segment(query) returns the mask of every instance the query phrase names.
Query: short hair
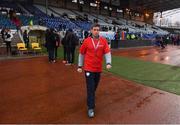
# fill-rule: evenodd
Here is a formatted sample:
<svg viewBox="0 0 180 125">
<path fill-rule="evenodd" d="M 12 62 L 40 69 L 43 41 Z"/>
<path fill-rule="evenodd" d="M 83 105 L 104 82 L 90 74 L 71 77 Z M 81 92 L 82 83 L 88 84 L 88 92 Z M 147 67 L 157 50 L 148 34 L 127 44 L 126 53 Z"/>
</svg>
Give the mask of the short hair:
<svg viewBox="0 0 180 125">
<path fill-rule="evenodd" d="M 91 25 L 91 29 L 93 29 L 95 27 L 100 27 L 100 25 L 96 23 Z"/>
</svg>

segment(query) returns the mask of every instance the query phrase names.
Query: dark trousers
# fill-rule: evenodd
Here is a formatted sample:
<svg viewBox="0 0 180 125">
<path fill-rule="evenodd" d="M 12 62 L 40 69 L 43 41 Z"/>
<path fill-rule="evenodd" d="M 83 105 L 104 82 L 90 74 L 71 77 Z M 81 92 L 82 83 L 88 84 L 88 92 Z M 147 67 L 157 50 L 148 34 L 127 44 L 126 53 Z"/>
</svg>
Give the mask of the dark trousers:
<svg viewBox="0 0 180 125">
<path fill-rule="evenodd" d="M 98 72 L 93 72 L 85 71 L 86 82 L 87 86 L 87 103 L 88 109 L 94 109 L 95 107 L 95 93 L 98 86 L 99 80 L 100 82 L 100 74 L 102 73 Z"/>
<path fill-rule="evenodd" d="M 67 47 L 67 59 L 68 63 L 74 63 L 75 53 L 75 47 Z"/>
<path fill-rule="evenodd" d="M 49 61 L 51 61 L 55 60 L 55 48 L 48 48 L 48 51 Z"/>
<path fill-rule="evenodd" d="M 63 46 L 63 48 L 64 60 L 67 61 L 67 47 L 65 46 Z"/>
<path fill-rule="evenodd" d="M 26 48 L 29 48 L 29 42 L 25 42 Z"/>
<path fill-rule="evenodd" d="M 11 46 L 11 42 L 7 42 L 6 40 L 6 46 L 7 54 L 11 54 L 12 47 Z"/>
<path fill-rule="evenodd" d="M 57 53 L 58 47 L 55 47 L 55 59 L 57 59 Z"/>
</svg>

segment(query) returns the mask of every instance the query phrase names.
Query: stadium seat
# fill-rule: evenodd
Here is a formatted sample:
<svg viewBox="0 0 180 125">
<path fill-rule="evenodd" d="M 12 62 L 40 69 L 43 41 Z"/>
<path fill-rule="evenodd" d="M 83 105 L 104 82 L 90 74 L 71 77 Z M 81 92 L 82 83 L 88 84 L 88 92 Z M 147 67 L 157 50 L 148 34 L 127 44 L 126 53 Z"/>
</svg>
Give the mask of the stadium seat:
<svg viewBox="0 0 180 125">
<path fill-rule="evenodd" d="M 31 43 L 32 50 L 33 50 L 35 54 L 38 50 L 39 51 L 41 52 L 42 49 L 39 45 L 39 43 Z"/>
<path fill-rule="evenodd" d="M 17 43 L 17 46 L 18 52 L 21 56 L 23 53 L 24 52 L 28 52 L 28 50 L 25 46 L 25 43 Z"/>
</svg>

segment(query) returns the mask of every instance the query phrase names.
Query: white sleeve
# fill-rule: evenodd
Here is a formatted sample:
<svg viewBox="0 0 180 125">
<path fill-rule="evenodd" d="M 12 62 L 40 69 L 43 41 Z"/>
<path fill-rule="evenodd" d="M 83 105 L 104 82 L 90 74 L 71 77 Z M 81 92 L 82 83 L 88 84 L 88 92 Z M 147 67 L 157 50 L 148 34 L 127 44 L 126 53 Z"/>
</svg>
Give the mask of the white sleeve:
<svg viewBox="0 0 180 125">
<path fill-rule="evenodd" d="M 110 52 L 106 54 L 105 55 L 106 64 L 111 64 L 112 63 L 111 54 Z"/>
<path fill-rule="evenodd" d="M 79 53 L 78 66 L 81 67 L 82 67 L 84 62 L 84 55 L 80 54 Z"/>
</svg>

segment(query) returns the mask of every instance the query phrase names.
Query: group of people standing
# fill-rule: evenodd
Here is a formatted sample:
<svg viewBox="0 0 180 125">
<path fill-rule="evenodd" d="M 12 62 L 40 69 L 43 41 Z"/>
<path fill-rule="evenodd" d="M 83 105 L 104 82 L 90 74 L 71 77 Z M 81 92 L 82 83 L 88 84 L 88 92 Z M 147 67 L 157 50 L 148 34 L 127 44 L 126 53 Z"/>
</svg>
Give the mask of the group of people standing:
<svg viewBox="0 0 180 125">
<path fill-rule="evenodd" d="M 166 35 L 162 36 L 160 35 L 156 35 L 155 41 L 155 45 L 161 47 L 161 49 L 164 49 L 167 45 L 168 44 L 176 45 L 179 46 L 180 44 L 180 35 L 176 34 L 177 35 L 173 34 L 170 34 L 172 35 Z"/>
<path fill-rule="evenodd" d="M 13 37 L 13 34 L 10 29 L 6 28 L 3 28 L 1 31 L 1 35 L 4 43 L 5 41 L 6 45 L 6 51 L 8 56 L 12 54 L 12 46 L 11 45 Z M 23 34 L 23 39 L 26 45 L 26 48 L 29 48 L 29 37 L 26 29 Z"/>
<path fill-rule="evenodd" d="M 170 38 L 172 42 L 173 45 L 175 45 L 179 46 L 180 44 L 180 35 L 171 35 L 171 38 Z"/>
<path fill-rule="evenodd" d="M 64 55 L 63 63 L 67 64 L 65 65 L 70 65 L 74 63 L 75 55 L 75 49 L 78 44 L 79 44 L 79 40 L 77 36 L 74 34 L 72 29 L 67 30 L 65 35 L 64 38 L 61 38 L 59 34 L 53 29 L 51 28 L 52 29 L 47 29 L 46 32 L 46 41 L 45 45 L 47 49 L 49 57 L 49 62 L 51 63 L 53 62 L 54 64 L 57 60 L 57 51 L 58 47 L 62 44 L 64 53 L 63 55 Z"/>
</svg>

